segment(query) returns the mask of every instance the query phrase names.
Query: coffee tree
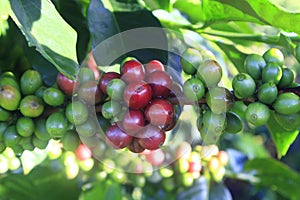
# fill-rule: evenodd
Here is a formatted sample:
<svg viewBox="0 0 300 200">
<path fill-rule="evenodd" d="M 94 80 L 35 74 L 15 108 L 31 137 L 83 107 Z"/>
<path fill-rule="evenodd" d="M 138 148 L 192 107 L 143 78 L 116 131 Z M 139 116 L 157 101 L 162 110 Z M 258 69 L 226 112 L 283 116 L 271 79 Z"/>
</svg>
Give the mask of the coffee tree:
<svg viewBox="0 0 300 200">
<path fill-rule="evenodd" d="M 6 199 L 212 199 L 297 199 L 300 195 L 297 187 L 300 183 L 297 149 L 300 124 L 300 88 L 299 83 L 300 41 L 300 30 L 296 23 L 300 21 L 299 7 L 296 1 L 290 0 L 285 2 L 262 0 L 257 1 L 199 0 L 161 0 L 113 0 L 109 1 L 93 0 L 1 0 L 0 8 L 0 197 Z"/>
</svg>

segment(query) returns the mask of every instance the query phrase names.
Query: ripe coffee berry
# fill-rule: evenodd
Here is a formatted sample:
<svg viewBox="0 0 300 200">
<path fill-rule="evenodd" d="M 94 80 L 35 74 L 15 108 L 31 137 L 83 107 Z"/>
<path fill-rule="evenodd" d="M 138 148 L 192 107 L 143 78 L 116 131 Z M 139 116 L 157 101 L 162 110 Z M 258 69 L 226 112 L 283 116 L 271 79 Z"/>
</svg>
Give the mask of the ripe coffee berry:
<svg viewBox="0 0 300 200">
<path fill-rule="evenodd" d="M 140 81 L 144 80 L 145 74 L 145 69 L 144 67 L 139 61 L 135 60 L 128 60 L 130 61 L 127 61 L 121 66 L 122 70 L 121 68 L 122 81 L 123 79 L 126 83 L 137 82 L 135 81 Z"/>
<path fill-rule="evenodd" d="M 152 124 L 156 126 L 160 126 L 162 127 L 166 126 L 170 124 L 174 116 L 174 107 L 166 100 L 160 99 L 156 99 L 152 101 L 151 102 L 148 106 L 147 106 L 145 111 L 145 115 L 148 121 Z"/>
<path fill-rule="evenodd" d="M 137 81 L 139 82 L 134 82 L 127 85 L 124 91 L 124 97 L 123 95 L 124 100 L 128 107 L 135 109 L 139 109 L 143 108 L 148 104 L 152 97 L 152 91 L 150 85 L 144 81 Z"/>
<path fill-rule="evenodd" d="M 144 115 L 142 111 L 133 109 L 129 109 L 125 114 L 123 117 L 122 124 L 125 131 L 129 134 L 133 134 L 137 132 L 145 126 L 145 119 Z"/>
<path fill-rule="evenodd" d="M 132 142 L 133 138 L 133 137 L 124 132 L 117 124 L 112 124 L 106 131 L 106 142 L 110 144 L 113 148 L 120 149 L 122 149 L 126 147 Z"/>
<path fill-rule="evenodd" d="M 66 95 L 70 96 L 73 94 L 73 90 L 74 92 L 78 89 L 79 83 L 78 79 L 74 81 L 63 75 L 64 74 L 59 73 L 57 76 L 56 82 L 59 89 L 63 91 Z"/>
<path fill-rule="evenodd" d="M 172 85 L 172 80 L 169 74 L 166 73 L 168 72 L 162 71 L 155 71 L 153 72 L 147 76 L 146 81 L 147 82 L 148 82 L 152 89 L 152 93 L 153 97 L 165 97 L 169 95 L 170 93 L 170 89 Z"/>
<path fill-rule="evenodd" d="M 138 139 L 139 144 L 144 148 L 150 150 L 155 150 L 159 148 L 164 143 L 165 139 L 166 136 L 164 131 L 157 127 L 150 124 L 146 126 L 136 134 Z"/>
<path fill-rule="evenodd" d="M 160 61 L 156 60 L 153 60 L 149 62 L 145 65 L 146 74 L 149 74 L 155 71 L 164 71 L 164 66 Z"/>
</svg>

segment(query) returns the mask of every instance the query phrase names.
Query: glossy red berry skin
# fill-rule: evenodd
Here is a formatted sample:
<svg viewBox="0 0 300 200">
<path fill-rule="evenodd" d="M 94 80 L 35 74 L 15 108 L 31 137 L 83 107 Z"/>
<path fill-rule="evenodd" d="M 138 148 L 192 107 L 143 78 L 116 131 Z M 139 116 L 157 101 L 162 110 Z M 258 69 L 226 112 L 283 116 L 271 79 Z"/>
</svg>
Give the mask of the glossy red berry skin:
<svg viewBox="0 0 300 200">
<path fill-rule="evenodd" d="M 122 124 L 123 127 L 127 134 L 133 134 L 137 132 L 142 129 L 145 125 L 145 119 L 144 115 L 142 111 L 133 109 L 129 109 L 125 114 L 123 117 Z"/>
<path fill-rule="evenodd" d="M 117 79 L 121 78 L 121 75 L 119 73 L 113 72 L 107 72 L 103 74 L 100 79 L 99 84 L 101 91 L 105 94 L 107 94 L 106 89 L 106 87 L 109 81 L 113 79 Z"/>
<path fill-rule="evenodd" d="M 66 95 L 70 96 L 73 94 L 73 90 L 75 92 L 78 88 L 79 84 L 79 80 L 75 81 L 72 80 L 60 73 L 58 73 L 56 81 L 58 88 L 63 91 Z"/>
<path fill-rule="evenodd" d="M 155 71 L 164 71 L 164 66 L 160 61 L 156 60 L 153 60 L 149 62 L 145 65 L 146 75 L 147 75 Z"/>
<path fill-rule="evenodd" d="M 169 131 L 173 129 L 176 125 L 177 124 L 177 120 L 175 116 L 171 119 L 170 123 L 162 127 L 163 130 L 165 131 Z"/>
<path fill-rule="evenodd" d="M 151 102 L 146 108 L 145 113 L 146 119 L 152 124 L 156 126 L 164 127 L 170 124 L 174 116 L 174 108 L 169 102 L 169 101 L 162 99 L 155 99 L 151 101 Z"/>
<path fill-rule="evenodd" d="M 150 150 L 155 150 L 159 148 L 164 143 L 166 136 L 164 131 L 157 127 L 150 124 L 146 126 L 136 134 L 138 136 L 136 136 L 140 145 L 144 148 Z"/>
<path fill-rule="evenodd" d="M 106 142 L 112 146 L 113 148 L 118 149 L 122 149 L 126 147 L 132 142 L 133 138 L 133 137 L 124 132 L 117 124 L 112 124 L 106 131 Z"/>
<path fill-rule="evenodd" d="M 134 82 L 127 85 L 124 91 L 124 95 L 123 95 L 125 103 L 127 104 L 127 106 L 133 109 L 139 109 L 143 108 L 148 104 L 152 97 L 152 91 L 150 85 L 148 84 L 144 81 L 137 81 L 139 82 Z"/>
<path fill-rule="evenodd" d="M 170 93 L 170 89 L 172 85 L 172 80 L 169 74 L 166 73 L 168 72 L 162 71 L 154 71 L 146 77 L 146 82 L 150 85 L 152 89 L 152 93 L 153 97 L 167 97 Z"/>
<path fill-rule="evenodd" d="M 135 60 L 131 60 L 127 61 L 122 65 L 121 69 L 122 81 L 123 79 L 126 83 L 130 83 L 133 82 L 140 81 L 144 80 L 145 76 L 145 69 L 143 65 L 139 61 Z"/>
</svg>

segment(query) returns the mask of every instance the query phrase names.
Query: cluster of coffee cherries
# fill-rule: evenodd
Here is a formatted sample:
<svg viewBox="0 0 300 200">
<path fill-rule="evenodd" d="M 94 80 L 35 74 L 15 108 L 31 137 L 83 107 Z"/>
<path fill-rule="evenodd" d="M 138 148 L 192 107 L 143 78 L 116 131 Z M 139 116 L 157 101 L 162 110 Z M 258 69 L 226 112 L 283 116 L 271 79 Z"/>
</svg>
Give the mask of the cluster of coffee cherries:
<svg viewBox="0 0 300 200">
<path fill-rule="evenodd" d="M 172 129 L 176 124 L 176 115 L 174 105 L 167 99 L 173 95 L 172 90 L 173 81 L 171 76 L 165 71 L 164 66 L 159 60 L 152 60 L 144 65 L 136 59 L 127 59 L 120 65 L 120 73 L 116 72 L 107 72 L 103 73 L 100 79 L 99 84 L 102 92 L 108 97 L 102 105 L 101 113 L 104 118 L 111 120 L 111 124 L 107 129 L 105 133 L 107 142 L 117 149 L 122 149 L 126 147 L 132 152 L 139 153 L 146 149 L 151 150 L 158 149 L 164 143 L 166 136 L 166 132 Z"/>
<path fill-rule="evenodd" d="M 227 152 L 221 150 L 215 145 L 207 145 L 205 146 L 197 145 L 193 147 L 187 142 L 184 141 L 173 150 L 173 155 L 176 160 L 170 165 L 168 165 L 159 169 L 159 173 L 162 177 L 161 183 L 166 191 L 177 191 L 185 190 L 185 188 L 190 187 L 194 184 L 195 180 L 200 178 L 202 176 L 210 176 L 212 180 L 219 182 L 223 179 L 225 172 L 225 167 L 229 162 L 229 158 Z"/>
<path fill-rule="evenodd" d="M 249 103 L 245 111 L 245 118 L 247 122 L 255 127 L 265 125 L 268 121 L 273 110 L 276 121 L 285 129 L 290 131 L 298 129 L 300 125 L 300 99 L 298 95 L 291 91 L 288 91 L 292 88 L 297 87 L 298 84 L 294 82 L 295 76 L 292 70 L 284 65 L 284 55 L 278 48 L 270 48 L 262 56 L 257 54 L 251 54 L 246 57 L 244 64 L 244 72 L 238 74 L 233 78 L 232 85 L 235 97 Z"/>
<path fill-rule="evenodd" d="M 229 162 L 229 158 L 227 152 L 219 149 L 216 145 L 210 145 L 206 146 L 196 145 L 192 147 L 190 143 L 184 141 L 179 144 L 171 146 L 165 146 L 159 149 L 153 150 L 145 150 L 139 154 L 127 154 L 126 157 L 121 154 L 115 154 L 109 149 L 105 150 L 105 154 L 110 155 L 94 165 L 95 173 L 92 174 L 93 178 L 88 179 L 97 182 L 101 182 L 110 180 L 121 184 L 131 188 L 154 188 L 158 190 L 162 189 L 166 192 L 178 193 L 190 187 L 201 177 L 210 177 L 210 180 L 218 182 L 223 180 L 225 173 L 225 168 Z M 76 158 L 85 159 L 89 159 L 80 156 Z"/>
<path fill-rule="evenodd" d="M 241 131 L 243 127 L 241 119 L 238 115 L 231 111 L 234 104 L 234 95 L 226 88 L 218 85 L 222 78 L 222 69 L 211 52 L 207 50 L 200 51 L 192 48 L 187 48 L 183 53 L 181 59 L 181 64 L 183 71 L 188 77 L 185 81 L 183 87 L 183 93 L 188 100 L 193 102 L 193 105 L 196 105 L 198 115 L 197 124 L 198 129 L 200 132 L 203 140 L 205 140 L 205 144 L 215 144 L 220 134 L 224 132 L 233 133 L 237 133 Z"/>
<path fill-rule="evenodd" d="M 43 116 L 47 103 L 52 104 L 61 104 L 65 101 L 63 97 L 59 102 L 52 100 L 52 95 L 53 93 L 64 96 L 60 90 L 52 88 L 47 88 L 43 86 L 41 74 L 34 70 L 26 70 L 21 76 L 19 80 L 16 77 L 12 72 L 5 72 L 0 75 L 0 148 L 0 152 L 4 151 L 8 147 L 12 148 L 16 154 L 19 154 L 26 150 L 32 151 L 36 146 L 41 149 L 45 149 L 51 137 L 46 129 L 46 120 Z"/>
</svg>

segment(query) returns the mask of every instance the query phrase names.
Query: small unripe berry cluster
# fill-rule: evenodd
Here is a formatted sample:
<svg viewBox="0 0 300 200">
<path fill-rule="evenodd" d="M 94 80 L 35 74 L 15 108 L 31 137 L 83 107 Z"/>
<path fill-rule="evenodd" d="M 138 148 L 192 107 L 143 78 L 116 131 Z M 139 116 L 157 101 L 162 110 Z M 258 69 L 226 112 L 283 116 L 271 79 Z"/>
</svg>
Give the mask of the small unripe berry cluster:
<svg viewBox="0 0 300 200">
<path fill-rule="evenodd" d="M 300 100 L 299 96 L 291 92 L 279 92 L 287 88 L 291 88 L 298 85 L 294 81 L 295 76 L 292 70 L 284 65 L 284 55 L 278 48 L 271 48 L 265 52 L 262 56 L 257 54 L 251 54 L 246 57 L 244 64 L 245 73 L 239 73 L 233 78 L 232 85 L 235 96 L 239 99 L 247 99 L 254 100 L 247 107 L 245 111 L 245 118 L 248 123 L 254 126 L 261 126 L 266 124 L 270 117 L 271 113 L 270 109 L 274 110 L 277 121 L 285 127 L 289 125 L 288 129 L 297 129 L 300 124 L 295 119 L 300 117 Z M 293 124 L 291 128 L 290 124 Z"/>
<path fill-rule="evenodd" d="M 197 106 L 198 115 L 197 124 L 198 129 L 201 134 L 202 139 L 205 144 L 215 144 L 219 136 L 225 131 L 229 133 L 237 133 L 241 131 L 243 127 L 242 122 L 239 116 L 229 110 L 233 107 L 234 101 L 234 95 L 226 88 L 219 86 L 223 73 L 221 67 L 213 55 L 210 51 L 201 51 L 191 48 L 187 48 L 183 53 L 180 62 L 184 73 L 190 77 L 184 82 L 183 91 L 186 98 L 190 101 L 194 102 L 193 104 Z"/>
</svg>

